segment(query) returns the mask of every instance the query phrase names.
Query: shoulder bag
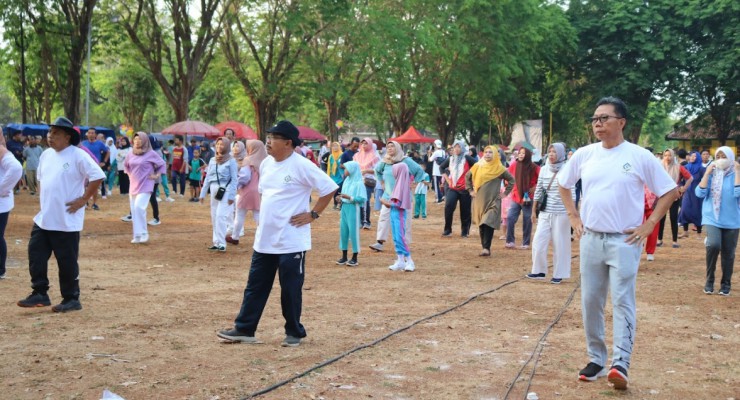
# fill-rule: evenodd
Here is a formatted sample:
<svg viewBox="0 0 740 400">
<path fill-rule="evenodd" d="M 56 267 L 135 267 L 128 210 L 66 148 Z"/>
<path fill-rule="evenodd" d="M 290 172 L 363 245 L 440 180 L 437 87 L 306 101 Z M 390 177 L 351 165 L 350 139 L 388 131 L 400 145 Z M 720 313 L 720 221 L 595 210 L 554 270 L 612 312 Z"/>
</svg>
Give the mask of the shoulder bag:
<svg viewBox="0 0 740 400">
<path fill-rule="evenodd" d="M 542 212 L 544 212 L 546 208 L 547 204 L 548 192 L 551 187 L 554 180 L 559 171 L 558 169 L 551 179 L 550 183 L 548 184 L 547 189 L 542 192 L 538 199 L 536 199 L 536 200 L 538 204 L 537 211 Z"/>
</svg>

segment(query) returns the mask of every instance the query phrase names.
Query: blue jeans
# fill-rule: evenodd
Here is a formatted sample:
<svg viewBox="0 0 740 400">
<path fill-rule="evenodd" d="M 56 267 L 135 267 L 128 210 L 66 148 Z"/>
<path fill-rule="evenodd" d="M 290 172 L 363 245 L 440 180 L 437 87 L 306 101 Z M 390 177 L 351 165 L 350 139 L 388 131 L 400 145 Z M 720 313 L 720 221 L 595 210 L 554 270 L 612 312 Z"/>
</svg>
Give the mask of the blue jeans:
<svg viewBox="0 0 740 400">
<path fill-rule="evenodd" d="M 375 211 L 380 211 L 382 208 L 382 204 L 380 203 L 380 199 L 381 199 L 384 193 L 384 192 L 383 188 L 378 185 L 377 186 L 374 191 L 375 191 L 375 195 L 374 207 Z"/>
<path fill-rule="evenodd" d="M 180 192 L 179 190 L 180 195 L 184 195 L 185 190 L 187 183 L 187 173 L 183 173 L 174 171 L 172 171 L 172 184 L 173 192 L 178 193 L 177 186 L 179 180 L 180 184 Z"/>
<path fill-rule="evenodd" d="M 305 252 L 282 254 L 265 254 L 254 251 L 251 262 L 249 275 L 240 311 L 235 320 L 235 328 L 252 336 L 254 335 L 271 291 L 276 273 L 278 273 L 281 290 L 281 301 L 282 313 L 285 320 L 285 335 L 301 338 L 306 337 L 306 330 L 300 322 L 302 306 L 302 290 L 305 274 Z"/>
<path fill-rule="evenodd" d="M 522 245 L 526 246 L 530 245 L 532 224 L 531 218 L 532 210 L 532 204 L 522 205 L 516 202 L 512 201 L 507 216 L 507 224 L 506 243 L 515 243 L 515 237 L 514 232 L 516 223 L 518 220 L 520 213 L 523 213 L 523 238 Z"/>
</svg>

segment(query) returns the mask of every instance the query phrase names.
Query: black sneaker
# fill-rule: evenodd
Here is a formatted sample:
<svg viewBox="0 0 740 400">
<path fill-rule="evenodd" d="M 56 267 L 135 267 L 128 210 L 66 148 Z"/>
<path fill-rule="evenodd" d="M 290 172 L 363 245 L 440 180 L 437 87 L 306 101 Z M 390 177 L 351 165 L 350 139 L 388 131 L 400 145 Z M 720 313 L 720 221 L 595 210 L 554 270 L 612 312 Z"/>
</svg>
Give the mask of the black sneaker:
<svg viewBox="0 0 740 400">
<path fill-rule="evenodd" d="M 208 250 L 215 251 L 221 250 L 220 249 L 220 247 L 215 245 L 208 247 Z"/>
<path fill-rule="evenodd" d="M 249 344 L 255 344 L 260 343 L 255 337 L 254 335 L 250 335 L 244 332 L 240 331 L 236 329 L 232 329 L 228 330 L 222 330 L 217 332 L 217 336 L 223 339 L 233 342 L 237 342 Z"/>
<path fill-rule="evenodd" d="M 346 264 L 349 267 L 354 267 L 359 265 L 358 261 L 353 259 L 350 260 L 346 262 Z"/>
<path fill-rule="evenodd" d="M 579 372 L 579 380 L 586 381 L 594 381 L 601 377 L 607 375 L 607 371 L 604 367 L 592 362 L 590 362 L 586 367 Z"/>
<path fill-rule="evenodd" d="M 17 302 L 18 306 L 26 308 L 39 307 L 50 306 L 51 304 L 49 296 L 47 294 L 34 291 L 27 297 Z"/>
<path fill-rule="evenodd" d="M 339 259 L 336 262 L 337 265 L 343 265 L 347 264 L 348 260 L 347 258 L 343 257 Z"/>
<path fill-rule="evenodd" d="M 295 347 L 299 346 L 301 342 L 301 338 L 295 337 L 288 335 L 286 335 L 285 339 L 282 341 L 281 346 L 284 347 Z"/>
<path fill-rule="evenodd" d="M 714 291 L 712 287 L 708 286 L 706 286 L 703 291 L 704 293 L 709 295 L 713 294 Z"/>
<path fill-rule="evenodd" d="M 552 278 L 550 281 L 551 284 L 560 284 L 562 282 L 562 278 Z"/>
<path fill-rule="evenodd" d="M 725 296 L 729 296 L 730 294 L 730 290 L 728 289 L 722 289 L 717 293 L 720 295 Z"/>
<path fill-rule="evenodd" d="M 442 237 L 451 237 L 452 233 L 451 231 L 444 231 L 442 235 Z"/>
<path fill-rule="evenodd" d="M 80 310 L 82 309 L 81 303 L 76 299 L 64 299 L 61 303 L 56 305 L 52 307 L 52 312 L 57 312 L 64 313 L 64 312 Z"/>
<path fill-rule="evenodd" d="M 546 276 L 546 274 L 544 273 L 531 273 L 526 275 L 526 278 L 538 280 L 544 280 Z"/>
<path fill-rule="evenodd" d="M 97 204 L 93 204 L 92 207 L 92 209 L 98 211 L 96 210 L 100 210 L 99 206 Z"/>
<path fill-rule="evenodd" d="M 608 373 L 608 382 L 614 385 L 614 389 L 621 390 L 626 390 L 628 383 L 628 375 L 626 369 L 618 365 L 614 365 Z"/>
</svg>

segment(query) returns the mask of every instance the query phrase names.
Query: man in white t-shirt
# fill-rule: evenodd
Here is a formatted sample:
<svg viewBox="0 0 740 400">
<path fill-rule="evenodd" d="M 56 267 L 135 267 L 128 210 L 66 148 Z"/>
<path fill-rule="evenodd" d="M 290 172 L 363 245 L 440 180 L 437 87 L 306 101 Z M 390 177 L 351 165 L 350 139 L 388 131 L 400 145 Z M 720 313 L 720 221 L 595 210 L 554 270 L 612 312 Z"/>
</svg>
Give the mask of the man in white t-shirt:
<svg viewBox="0 0 740 400">
<path fill-rule="evenodd" d="M 240 311 L 235 320 L 234 329 L 218 331 L 217 336 L 232 342 L 259 343 L 254 335 L 271 290 L 276 272 L 280 275 L 282 313 L 285 319 L 285 338 L 281 345 L 285 347 L 298 346 L 307 333 L 300 321 L 302 306 L 302 288 L 304 281 L 306 251 L 311 249 L 311 222 L 317 219 L 332 199 L 338 187 L 329 176 L 318 168 L 309 160 L 295 153 L 294 149 L 300 144 L 297 128 L 288 121 L 281 121 L 268 130 L 266 148 L 269 155 L 260 166 L 259 191 L 262 195 L 258 228 L 255 235 L 250 272 Z M 309 208 L 311 191 L 316 189 L 320 196 L 313 209 Z"/>
<path fill-rule="evenodd" d="M 71 121 L 63 117 L 58 117 L 50 127 L 48 135 L 49 148 L 43 152 L 40 158 L 37 173 L 40 186 L 40 211 L 34 218 L 34 224 L 28 245 L 29 267 L 33 291 L 30 295 L 16 304 L 21 307 L 39 307 L 52 305 L 47 293 L 49 288 L 48 271 L 48 260 L 53 252 L 58 263 L 60 291 L 63 299 L 61 303 L 52 307 L 53 312 L 81 310 L 78 261 L 80 232 L 83 228 L 86 203 L 97 191 L 105 176 L 103 171 L 93 158 L 77 146 L 80 142 L 80 138 Z M 90 183 L 85 187 L 86 179 Z"/>
<path fill-rule="evenodd" d="M 627 108 L 620 99 L 608 97 L 600 100 L 591 120 L 594 133 L 600 142 L 579 149 L 559 172 L 558 180 L 560 193 L 576 237 L 580 239 L 580 264 L 582 309 L 589 363 L 579 374 L 579 380 L 593 381 L 606 374 L 615 389 L 626 390 L 635 336 L 636 318 L 635 293 L 636 279 L 643 243 L 678 195 L 676 184 L 650 152 L 624 140 L 623 130 L 627 120 Z M 605 339 L 604 307 L 609 289 L 613 308 L 613 354 L 611 368 L 605 369 L 608 355 Z M 643 223 L 645 185 L 660 198 L 652 215 Z M 581 203 L 580 216 L 571 197 L 571 190 L 581 178 L 584 196 Z"/>
<path fill-rule="evenodd" d="M 433 180 L 433 184 L 436 196 L 436 202 L 441 203 L 443 199 L 444 194 L 442 184 L 442 172 L 439 167 L 441 163 L 447 156 L 447 155 L 444 149 L 442 149 L 442 140 L 434 140 L 435 150 L 429 159 L 433 163 L 432 170 Z"/>
</svg>

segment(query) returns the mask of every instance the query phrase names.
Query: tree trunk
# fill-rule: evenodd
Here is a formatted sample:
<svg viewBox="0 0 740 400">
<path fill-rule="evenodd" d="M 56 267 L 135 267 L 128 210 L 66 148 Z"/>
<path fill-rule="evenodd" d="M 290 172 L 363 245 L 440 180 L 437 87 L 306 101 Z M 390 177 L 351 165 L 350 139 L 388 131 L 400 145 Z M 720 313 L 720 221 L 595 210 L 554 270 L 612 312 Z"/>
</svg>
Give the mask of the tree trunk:
<svg viewBox="0 0 740 400">
<path fill-rule="evenodd" d="M 251 98 L 255 113 L 255 120 L 257 133 L 259 134 L 260 140 L 264 141 L 266 138 L 266 131 L 276 122 L 277 116 L 277 103 L 270 100 L 257 98 Z"/>
</svg>

